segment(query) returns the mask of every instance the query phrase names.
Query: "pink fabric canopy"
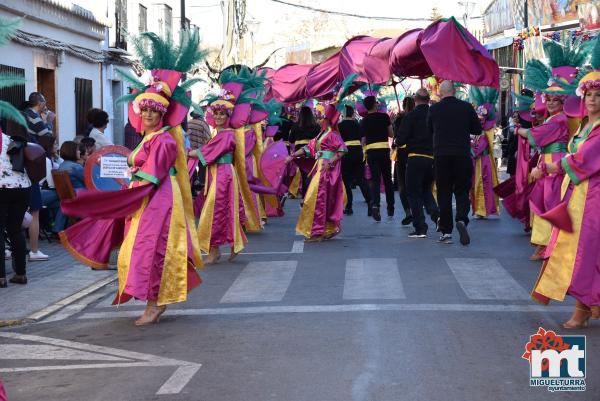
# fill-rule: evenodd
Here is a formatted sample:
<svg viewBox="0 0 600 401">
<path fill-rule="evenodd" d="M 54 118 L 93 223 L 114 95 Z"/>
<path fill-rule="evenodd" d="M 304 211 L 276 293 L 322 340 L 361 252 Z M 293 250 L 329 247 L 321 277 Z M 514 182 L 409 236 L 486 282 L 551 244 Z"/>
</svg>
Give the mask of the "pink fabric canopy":
<svg viewBox="0 0 600 401">
<path fill-rule="evenodd" d="M 286 65 L 272 73 L 272 86 L 270 92 L 276 99 L 285 103 L 294 103 L 310 98 L 327 99 L 331 98 L 336 88 L 345 78 L 354 73 L 358 74 L 356 81 L 374 84 L 385 84 L 395 75 L 399 77 L 425 78 L 431 75 L 472 85 L 499 87 L 499 70 L 496 62 L 489 53 L 477 40 L 453 18 L 435 21 L 425 29 L 413 29 L 395 38 L 386 38 L 380 39 L 367 36 L 357 36 L 347 41 L 340 51 L 319 64 Z"/>
</svg>

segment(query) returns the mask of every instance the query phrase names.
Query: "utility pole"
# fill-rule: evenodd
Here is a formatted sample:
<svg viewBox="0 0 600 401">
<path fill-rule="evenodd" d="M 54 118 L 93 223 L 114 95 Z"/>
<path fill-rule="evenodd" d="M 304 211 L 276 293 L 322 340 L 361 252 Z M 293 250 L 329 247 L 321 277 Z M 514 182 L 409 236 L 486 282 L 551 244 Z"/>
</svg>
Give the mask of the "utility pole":
<svg viewBox="0 0 600 401">
<path fill-rule="evenodd" d="M 181 28 L 182 30 L 186 30 L 187 29 L 185 11 L 185 0 L 180 0 L 180 4 L 181 10 L 180 14 L 181 18 Z"/>
</svg>

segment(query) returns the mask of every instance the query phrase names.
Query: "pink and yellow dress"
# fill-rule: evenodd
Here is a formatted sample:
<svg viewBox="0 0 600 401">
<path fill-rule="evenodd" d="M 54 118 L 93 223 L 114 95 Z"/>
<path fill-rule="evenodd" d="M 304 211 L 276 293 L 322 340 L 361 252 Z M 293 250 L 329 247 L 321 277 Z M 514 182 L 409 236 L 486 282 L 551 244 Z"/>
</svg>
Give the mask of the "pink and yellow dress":
<svg viewBox="0 0 600 401">
<path fill-rule="evenodd" d="M 129 189 L 111 192 L 81 191 L 73 201 L 63 202 L 62 207 L 66 214 L 88 217 L 61 233 L 61 239 L 66 248 L 78 259 L 95 268 L 105 268 L 112 247 L 121 243 L 117 262 L 119 283 L 118 293 L 114 303 L 123 303 L 132 298 L 147 301 L 156 301 L 158 305 L 162 305 L 185 301 L 189 291 L 200 284 L 201 280 L 195 269 L 201 266 L 199 249 L 195 245 L 193 219 L 189 219 L 186 202 L 186 195 L 182 191 L 177 175 L 176 167 L 179 143 L 173 136 L 181 133 L 177 126 L 171 134 L 167 127 L 146 135 L 128 158 L 129 165 L 138 169 L 133 175 Z"/>
<path fill-rule="evenodd" d="M 202 165 L 207 166 L 207 178 L 205 200 L 200 216 L 198 232 L 200 247 L 204 252 L 209 252 L 211 248 L 229 244 L 237 254 L 242 250 L 247 240 L 243 230 L 243 226 L 245 219 L 244 209 L 238 177 L 233 164 L 236 147 L 235 133 L 230 129 L 222 129 L 205 145 L 195 151 Z"/>
<path fill-rule="evenodd" d="M 564 300 L 566 294 L 571 295 L 588 307 L 600 305 L 600 156 L 600 120 L 596 120 L 589 129 L 578 131 L 568 144 L 568 154 L 560 160 L 561 165 L 566 173 L 562 182 L 561 191 L 563 202 L 567 202 L 567 209 L 572 222 L 573 232 L 569 233 L 554 227 L 546 253 L 551 256 L 545 261 L 532 293 L 532 298 L 546 305 L 552 299 L 560 301 Z"/>
<path fill-rule="evenodd" d="M 494 192 L 493 188 L 498 185 L 498 175 L 496 162 L 493 156 L 493 141 L 494 129 L 489 129 L 473 140 L 471 146 L 473 157 L 474 171 L 473 182 L 473 186 L 471 194 L 471 199 L 473 214 L 478 216 L 485 217 L 499 214 L 499 198 Z"/>
<path fill-rule="evenodd" d="M 532 190 L 529 196 L 529 203 L 532 213 L 532 227 L 531 242 L 536 245 L 546 246 L 550 238 L 552 227 L 550 223 L 539 216 L 557 205 L 560 201 L 560 190 L 564 175 L 562 173 L 549 175 L 535 182 Z M 527 130 L 529 142 L 532 147 L 537 147 L 540 152 L 540 158 L 539 162 L 552 163 L 559 161 L 565 154 L 567 149 L 567 142 L 569 141 L 568 118 L 564 113 L 558 113 L 551 116 L 542 124 Z"/>
<path fill-rule="evenodd" d="M 303 147 L 306 157 L 316 159 L 313 176 L 307 191 L 302 209 L 296 225 L 296 231 L 307 238 L 324 236 L 328 237 L 339 234 L 345 201 L 345 192 L 341 174 L 341 164 L 339 160 L 329 169 L 324 169 L 324 161 L 333 158 L 337 152 L 347 152 L 346 146 L 338 132 L 328 129 L 317 137 L 311 140 L 307 145 Z"/>
</svg>

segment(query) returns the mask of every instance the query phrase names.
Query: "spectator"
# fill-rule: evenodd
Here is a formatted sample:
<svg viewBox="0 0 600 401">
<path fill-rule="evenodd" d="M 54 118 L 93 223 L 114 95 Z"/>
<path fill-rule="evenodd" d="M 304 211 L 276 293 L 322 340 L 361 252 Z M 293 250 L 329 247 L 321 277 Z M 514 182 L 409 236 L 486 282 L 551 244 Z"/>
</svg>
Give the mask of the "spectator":
<svg viewBox="0 0 600 401">
<path fill-rule="evenodd" d="M 78 133 L 78 136 L 89 137 L 90 134 L 93 128 L 94 128 L 92 122 L 96 113 L 103 110 L 96 108 L 90 108 L 86 114 L 86 121 L 87 123 L 85 128 L 83 132 Z"/>
<path fill-rule="evenodd" d="M 38 92 L 32 92 L 28 98 L 27 107 L 23 113 L 26 119 L 27 125 L 27 137 L 29 142 L 40 143 L 44 146 L 46 142 L 50 141 L 50 137 L 52 137 L 52 132 L 47 122 L 47 116 L 46 101 L 44 96 Z M 38 261 L 47 260 L 49 257 L 38 249 L 39 235 L 39 212 L 42 206 L 42 198 L 39 183 L 31 183 L 29 194 L 30 194 L 29 211 L 32 217 L 32 221 L 28 228 L 31 251 L 30 249 L 29 257 L 30 261 Z"/>
<path fill-rule="evenodd" d="M 8 154 L 7 154 L 11 138 L 0 131 L 0 249 L 5 250 L 5 233 L 7 234 L 12 245 L 12 267 L 15 274 L 10 280 L 11 283 L 22 284 L 27 284 L 26 269 L 26 242 L 21 227 L 28 203 L 31 183 L 25 171 L 15 171 Z M 0 289 L 7 286 L 5 267 L 6 260 L 3 256 L 0 260 Z"/>
<path fill-rule="evenodd" d="M 98 110 L 90 116 L 91 123 L 93 127 L 89 134 L 89 137 L 95 140 L 96 151 L 103 147 L 113 145 L 112 141 L 111 141 L 103 134 L 109 122 L 109 118 L 108 114 L 104 111 L 99 109 L 95 109 Z"/>
<path fill-rule="evenodd" d="M 84 146 L 86 157 L 90 155 L 99 149 L 96 144 L 96 143 L 95 139 L 90 136 L 91 137 L 86 137 L 81 139 L 80 145 L 83 144 Z"/>
<path fill-rule="evenodd" d="M 73 188 L 75 189 L 85 188 L 84 179 L 84 169 L 82 165 L 77 162 L 80 160 L 80 153 L 78 145 L 73 141 L 65 141 L 60 148 L 60 155 L 63 160 L 58 169 L 59 170 L 68 172 Z"/>
<path fill-rule="evenodd" d="M 39 143 L 39 137 L 46 136 L 52 136 L 52 132 L 50 126 L 48 125 L 47 118 L 48 113 L 46 107 L 46 99 L 40 92 L 33 92 L 29 95 L 29 99 L 25 104 L 26 107 L 23 113 L 26 119 L 27 125 L 27 140 L 34 143 Z"/>
<path fill-rule="evenodd" d="M 57 170 L 60 164 L 63 160 L 58 156 L 58 151 L 57 142 L 54 140 L 45 147 L 46 153 L 46 178 L 40 181 L 42 201 L 42 205 L 48 212 L 48 219 L 53 222 L 51 229 L 53 233 L 56 234 L 65 228 L 66 218 L 60 209 L 60 203 L 58 195 L 56 191 L 52 175 L 52 170 Z"/>
<path fill-rule="evenodd" d="M 191 148 L 196 149 L 207 143 L 211 138 L 210 128 L 206 122 L 199 113 L 193 112 L 190 115 L 191 119 L 188 123 L 188 131 L 189 139 L 191 144 Z"/>
<path fill-rule="evenodd" d="M 471 156 L 470 135 L 480 135 L 482 127 L 478 117 L 472 105 L 455 97 L 455 90 L 453 82 L 445 80 L 440 85 L 441 101 L 431 106 L 427 118 L 427 128 L 433 137 L 434 167 L 440 213 L 439 228 L 442 234 L 438 242 L 447 244 L 452 242 L 453 221 L 452 200 L 453 193 L 456 201 L 456 226 L 460 236 L 460 241 L 462 245 L 470 244 L 470 239 L 467 229 L 470 206 L 469 193 L 471 185 L 473 168 Z"/>
</svg>

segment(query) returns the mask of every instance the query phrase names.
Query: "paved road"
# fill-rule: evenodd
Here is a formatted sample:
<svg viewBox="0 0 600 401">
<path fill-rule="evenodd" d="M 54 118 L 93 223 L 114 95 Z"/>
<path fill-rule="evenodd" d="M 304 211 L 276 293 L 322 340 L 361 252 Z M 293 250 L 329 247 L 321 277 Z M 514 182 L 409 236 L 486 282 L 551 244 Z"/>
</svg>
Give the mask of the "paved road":
<svg viewBox="0 0 600 401">
<path fill-rule="evenodd" d="M 521 358 L 526 343 L 540 326 L 565 334 L 558 324 L 568 318 L 573 302 L 541 308 L 527 297 L 540 266 L 527 260 L 531 250 L 519 225 L 504 217 L 498 220 L 474 221 L 471 226 L 472 246 L 436 244 L 433 232 L 427 240 L 407 239 L 408 228 L 400 228 L 400 216 L 377 223 L 367 218 L 365 205 L 355 204 L 355 215 L 344 220 L 342 235 L 330 242 L 306 244 L 292 232 L 299 202 L 288 201 L 286 218 L 272 219 L 264 233 L 251 236 L 249 248 L 233 263 L 224 263 L 202 270 L 204 284 L 191 294 L 189 301 L 168 310 L 160 324 L 136 329 L 131 322 L 144 309 L 141 303 L 110 307 L 116 284 L 112 284 L 36 324 L 0 331 L 0 373 L 12 401 L 44 400 L 106 400 L 291 401 L 460 400 L 600 400 L 600 323 L 580 334 L 587 334 L 587 391 L 583 393 L 551 393 L 543 388 L 529 388 L 529 363 Z"/>
</svg>

